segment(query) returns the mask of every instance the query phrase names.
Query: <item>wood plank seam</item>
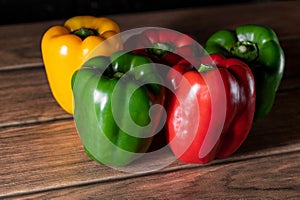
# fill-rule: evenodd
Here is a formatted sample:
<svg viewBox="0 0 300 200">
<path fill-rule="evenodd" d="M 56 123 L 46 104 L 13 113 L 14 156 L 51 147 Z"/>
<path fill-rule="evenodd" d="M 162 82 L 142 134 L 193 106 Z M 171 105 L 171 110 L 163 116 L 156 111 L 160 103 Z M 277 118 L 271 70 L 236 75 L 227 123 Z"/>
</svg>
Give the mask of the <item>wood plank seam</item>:
<svg viewBox="0 0 300 200">
<path fill-rule="evenodd" d="M 121 181 L 133 178 L 138 178 L 167 173 L 176 172 L 182 170 L 203 168 L 206 167 L 210 167 L 240 162 L 274 156 L 280 155 L 291 154 L 300 154 L 300 144 L 294 148 L 287 150 L 287 149 L 270 151 L 269 153 L 265 154 L 266 153 L 252 155 L 240 156 L 235 156 L 220 160 L 216 160 L 209 164 L 200 165 L 196 164 L 187 164 L 174 167 L 167 168 L 159 171 L 148 172 L 139 174 L 125 174 L 118 177 L 110 177 L 102 179 L 96 179 L 88 181 L 84 181 L 73 184 L 63 185 L 58 186 L 54 187 L 46 187 L 42 189 L 33 190 L 16 192 L 3 195 L 0 194 L 0 198 L 10 198 L 27 195 L 32 195 L 40 193 L 53 191 L 66 189 L 70 188 L 79 187 L 90 185 L 101 184 Z"/>
<path fill-rule="evenodd" d="M 35 63 L 29 63 L 14 65 L 1 66 L 0 68 L 0 72 L 2 71 L 17 70 L 26 68 L 27 69 L 40 67 L 44 67 L 44 63 L 42 62 L 39 62 Z"/>
<path fill-rule="evenodd" d="M 48 118 L 44 120 L 37 120 L 31 119 L 33 120 L 28 120 L 20 122 L 0 123 L 0 130 L 3 129 L 12 128 L 21 127 L 32 126 L 41 124 L 45 123 L 50 123 L 54 122 L 63 121 L 73 120 L 73 116 L 71 115 L 67 116 L 61 116 L 50 118 Z"/>
<path fill-rule="evenodd" d="M 0 121 L 0 129 L 8 128 L 13 127 L 27 126 L 31 125 L 35 125 L 43 123 L 48 123 L 58 121 L 73 120 L 73 116 L 68 114 L 65 115 L 60 116 L 56 116 L 49 118 L 40 120 L 36 119 L 31 119 L 25 120 L 21 122 L 12 122 L 6 123 L 8 122 L 1 123 Z M 278 92 L 277 96 L 278 96 L 278 94 L 283 94 L 288 93 L 291 91 L 296 91 L 300 90 L 300 85 L 292 88 L 279 88 Z M 275 100 L 276 102 L 276 99 Z"/>
</svg>

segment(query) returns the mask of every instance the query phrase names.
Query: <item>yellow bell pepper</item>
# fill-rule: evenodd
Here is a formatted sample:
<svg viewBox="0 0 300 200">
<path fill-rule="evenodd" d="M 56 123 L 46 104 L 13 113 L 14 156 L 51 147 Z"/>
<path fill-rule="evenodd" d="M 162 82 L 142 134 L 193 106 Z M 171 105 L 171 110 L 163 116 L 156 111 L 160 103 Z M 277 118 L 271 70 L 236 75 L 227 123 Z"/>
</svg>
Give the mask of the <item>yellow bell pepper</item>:
<svg viewBox="0 0 300 200">
<path fill-rule="evenodd" d="M 77 16 L 66 20 L 63 26 L 57 25 L 49 28 L 44 34 L 41 43 L 42 56 L 50 88 L 54 97 L 60 106 L 68 113 L 73 114 L 73 96 L 71 86 L 71 79 L 74 72 L 81 67 L 84 62 L 91 57 L 99 55 L 108 56 L 117 51 L 122 49 L 123 47 L 122 43 L 117 34 L 120 33 L 120 29 L 117 23 L 110 19 L 103 17 L 99 18 L 92 16 Z"/>
</svg>

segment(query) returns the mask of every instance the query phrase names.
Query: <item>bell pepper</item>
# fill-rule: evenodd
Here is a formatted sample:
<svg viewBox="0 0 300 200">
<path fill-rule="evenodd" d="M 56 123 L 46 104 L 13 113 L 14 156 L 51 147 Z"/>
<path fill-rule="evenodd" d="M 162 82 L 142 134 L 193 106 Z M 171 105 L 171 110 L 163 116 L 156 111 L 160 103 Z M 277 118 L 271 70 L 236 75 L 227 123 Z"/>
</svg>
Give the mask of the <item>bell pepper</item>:
<svg viewBox="0 0 300 200">
<path fill-rule="evenodd" d="M 96 161 L 112 167 L 117 166 L 124 166 L 129 164 L 147 151 L 159 126 L 163 109 L 152 109 L 149 116 L 150 108 L 155 104 L 163 105 L 165 96 L 164 88 L 160 86 L 162 79 L 157 74 L 152 62 L 149 58 L 133 54 L 129 52 L 118 51 L 109 57 L 101 56 L 94 57 L 87 61 L 82 67 L 74 73 L 72 80 L 72 86 L 74 97 L 75 108 L 74 113 L 74 118 L 79 135 L 87 154 Z"/>
<path fill-rule="evenodd" d="M 193 63 L 189 65 L 180 65 L 180 67 L 171 71 L 186 71 L 191 69 L 192 65 L 196 66 L 200 56 L 202 56 L 204 51 L 198 42 L 194 40 L 192 36 L 175 31 L 176 30 L 157 28 L 147 28 L 139 33 L 131 36 L 124 42 L 124 49 L 132 52 L 135 54 L 145 56 L 151 59 L 155 63 L 161 64 L 166 67 L 160 68 L 159 73 L 166 82 L 166 97 L 165 106 L 167 106 L 169 99 L 173 98 L 173 93 L 170 91 L 174 89 L 178 78 L 172 74 L 168 75 L 169 70 L 178 63 Z M 155 136 L 153 143 L 159 146 L 166 145 L 165 136 L 165 130 L 163 130 Z"/>
<path fill-rule="evenodd" d="M 73 113 L 73 105 L 71 85 L 71 78 L 73 74 L 88 58 L 94 54 L 109 56 L 114 52 L 122 48 L 121 40 L 116 37 L 112 37 L 119 33 L 120 31 L 118 24 L 112 20 L 104 17 L 98 18 L 91 16 L 77 16 L 66 20 L 63 26 L 57 25 L 49 28 L 44 34 L 41 43 L 42 56 L 50 88 L 54 97 L 60 106 L 67 112 L 71 114 Z M 94 48 L 100 44 L 104 45 L 95 52 L 93 52 Z M 106 40 L 111 37 L 113 39 Z"/>
<path fill-rule="evenodd" d="M 192 60 L 199 57 L 204 53 L 201 47 L 191 36 L 169 29 L 150 28 L 145 30 L 138 34 L 132 36 L 128 38 L 126 42 L 124 43 L 124 47 L 126 50 L 134 52 L 135 54 L 142 55 L 146 56 L 152 59 L 154 62 L 164 64 L 171 67 L 176 64 L 183 59 Z"/>
<path fill-rule="evenodd" d="M 285 57 L 277 36 L 275 32 L 270 28 L 258 25 L 245 25 L 236 28 L 234 31 L 230 30 L 220 30 L 213 34 L 206 42 L 205 48 L 208 53 L 218 53 L 228 57 L 238 58 L 247 63 L 254 75 L 257 88 L 257 97 L 256 104 L 255 119 L 263 118 L 269 113 L 273 105 L 277 90 L 280 84 L 283 75 L 285 62 Z"/>
<path fill-rule="evenodd" d="M 195 70 L 183 72 L 181 80 L 175 92 L 175 98 L 171 99 L 167 108 L 168 117 L 167 118 L 167 140 L 171 149 L 176 157 L 181 161 L 189 163 L 208 163 L 217 158 L 224 158 L 229 156 L 235 152 L 247 138 L 252 126 L 254 116 L 256 96 L 255 81 L 250 68 L 243 62 L 234 58 L 227 59 L 218 53 L 202 57 L 199 70 Z"/>
</svg>

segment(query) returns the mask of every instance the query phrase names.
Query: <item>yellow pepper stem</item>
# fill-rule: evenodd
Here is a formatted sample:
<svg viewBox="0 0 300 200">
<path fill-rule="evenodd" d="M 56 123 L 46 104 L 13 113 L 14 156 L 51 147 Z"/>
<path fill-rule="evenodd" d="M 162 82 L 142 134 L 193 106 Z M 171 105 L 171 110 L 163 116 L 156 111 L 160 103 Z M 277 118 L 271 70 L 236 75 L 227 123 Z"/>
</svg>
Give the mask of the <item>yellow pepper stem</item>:
<svg viewBox="0 0 300 200">
<path fill-rule="evenodd" d="M 71 33 L 78 36 L 79 37 L 83 40 L 88 37 L 91 36 L 98 36 L 99 34 L 95 29 L 87 28 L 81 28 L 72 32 Z"/>
</svg>

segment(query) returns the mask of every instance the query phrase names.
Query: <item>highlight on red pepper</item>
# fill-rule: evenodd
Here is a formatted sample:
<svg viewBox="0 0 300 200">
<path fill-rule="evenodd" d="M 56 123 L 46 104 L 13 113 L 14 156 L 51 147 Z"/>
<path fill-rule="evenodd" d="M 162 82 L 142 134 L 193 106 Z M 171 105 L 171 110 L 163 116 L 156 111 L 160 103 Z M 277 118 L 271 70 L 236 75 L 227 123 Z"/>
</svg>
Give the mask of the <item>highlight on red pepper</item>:
<svg viewBox="0 0 300 200">
<path fill-rule="evenodd" d="M 194 70 L 185 72 L 181 72 L 183 76 L 178 86 L 172 99 L 168 102 L 167 111 L 167 139 L 170 147 L 176 157 L 183 162 L 192 163 L 208 163 L 217 158 L 224 158 L 229 156 L 235 152 L 243 143 L 247 137 L 251 129 L 254 117 L 256 94 L 255 84 L 253 75 L 248 65 L 241 61 L 233 58 L 227 59 L 221 55 L 217 54 L 213 54 L 201 58 L 201 66 L 198 71 Z"/>
<path fill-rule="evenodd" d="M 199 59 L 204 53 L 204 48 L 190 35 L 177 31 L 169 29 L 157 27 L 147 27 L 134 30 L 130 35 L 124 43 L 124 48 L 126 51 L 130 51 L 135 54 L 145 56 L 149 58 L 160 67 L 159 73 L 166 82 L 165 89 L 166 87 L 166 99 L 165 103 L 168 104 L 169 98 L 172 98 L 174 89 L 177 83 L 181 76 L 176 76 L 177 72 L 186 71 L 190 70 L 199 65 Z M 154 143 L 160 142 L 161 145 L 156 146 L 161 146 L 166 145 L 165 135 L 165 131 L 163 129 L 162 132 L 156 135 L 154 139 Z M 173 66 L 178 63 L 188 63 L 185 65 L 180 65 L 180 68 L 174 67 Z M 174 73 L 169 74 L 171 67 L 175 70 L 171 70 Z"/>
</svg>

